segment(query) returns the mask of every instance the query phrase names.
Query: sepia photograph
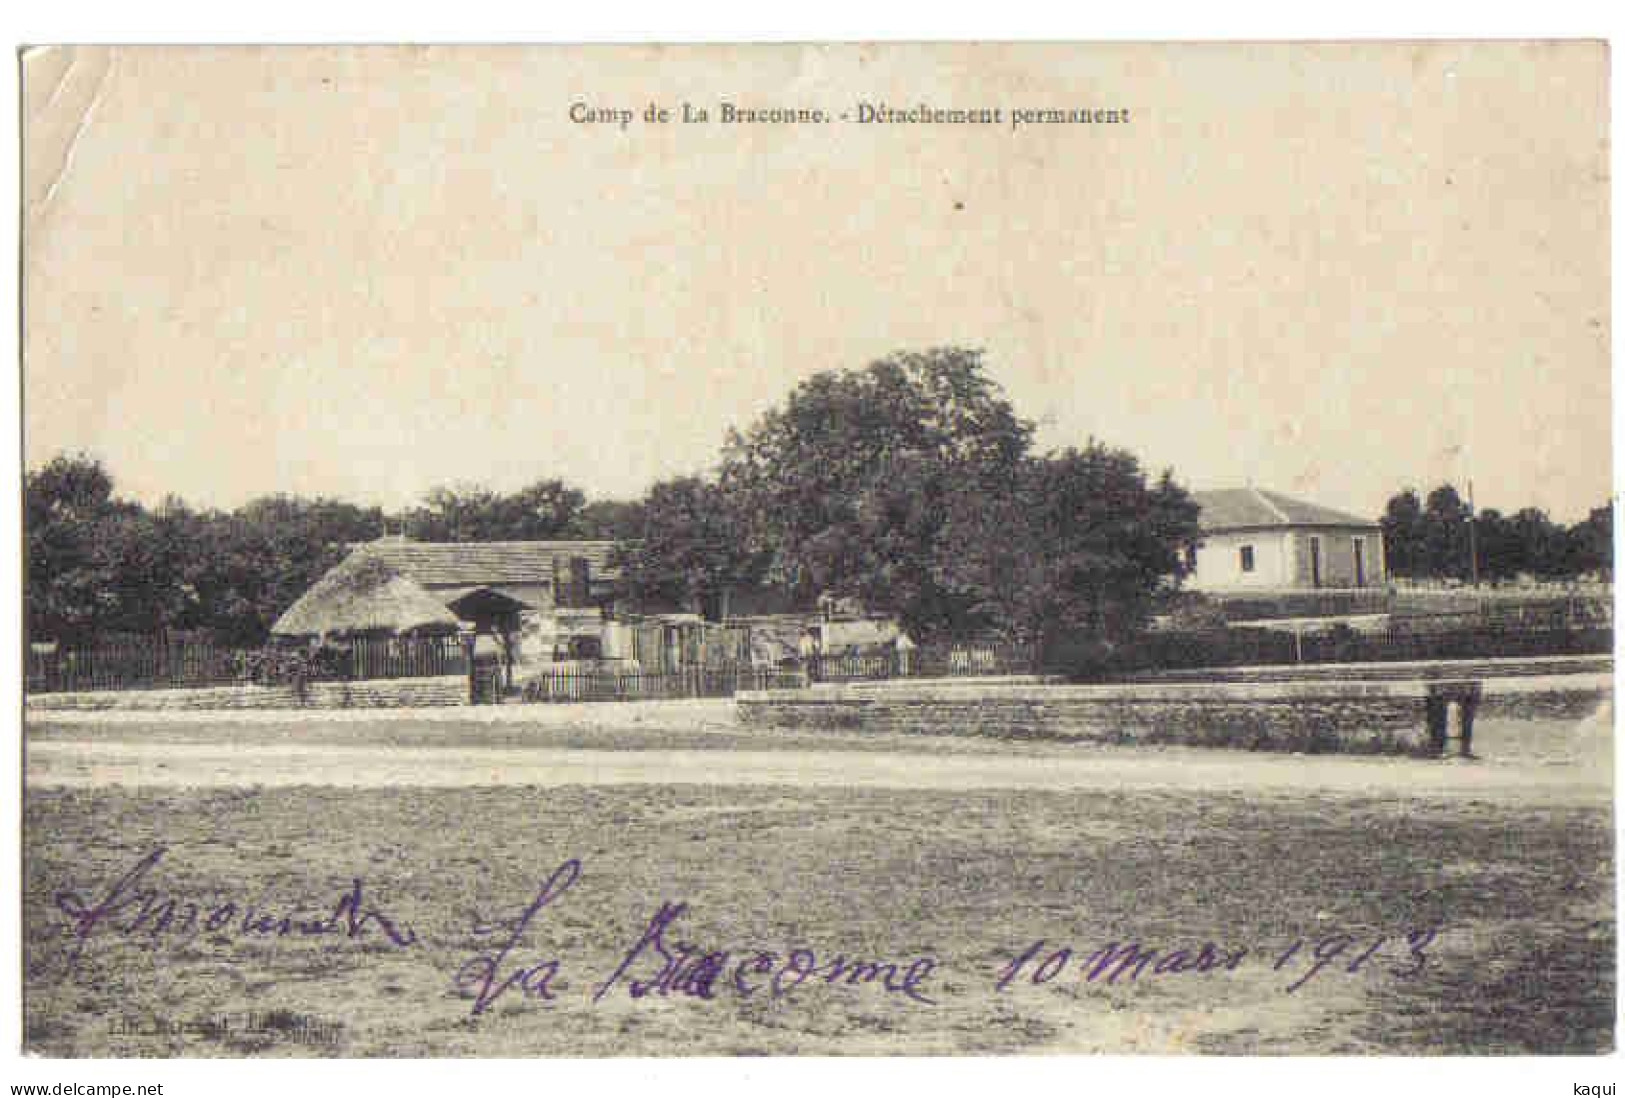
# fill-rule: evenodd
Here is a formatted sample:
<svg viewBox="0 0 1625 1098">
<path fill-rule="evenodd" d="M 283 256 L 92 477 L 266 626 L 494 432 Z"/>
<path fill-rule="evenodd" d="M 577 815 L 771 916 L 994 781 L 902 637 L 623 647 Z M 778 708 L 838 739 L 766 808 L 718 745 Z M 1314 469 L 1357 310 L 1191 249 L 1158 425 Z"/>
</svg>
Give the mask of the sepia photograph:
<svg viewBox="0 0 1625 1098">
<path fill-rule="evenodd" d="M 69 1059 L 1204 1056 L 1601 1057 L 1615 1052 L 1614 582 L 1608 44 L 1597 40 L 584 45 L 33 46 L 20 51 L 22 440 L 21 1051 Z"/>
</svg>

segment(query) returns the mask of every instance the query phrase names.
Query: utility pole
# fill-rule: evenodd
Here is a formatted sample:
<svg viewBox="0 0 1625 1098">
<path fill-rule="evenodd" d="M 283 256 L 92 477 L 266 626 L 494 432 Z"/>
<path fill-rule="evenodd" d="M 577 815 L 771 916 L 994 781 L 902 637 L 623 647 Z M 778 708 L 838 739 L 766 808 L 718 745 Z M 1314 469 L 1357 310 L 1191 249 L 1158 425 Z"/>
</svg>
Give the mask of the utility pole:
<svg viewBox="0 0 1625 1098">
<path fill-rule="evenodd" d="M 1469 478 L 1468 485 L 1468 522 L 1471 582 L 1474 588 L 1478 588 L 1479 580 L 1479 572 L 1478 551 L 1476 529 L 1476 507 L 1474 501 L 1473 481 Z"/>
</svg>

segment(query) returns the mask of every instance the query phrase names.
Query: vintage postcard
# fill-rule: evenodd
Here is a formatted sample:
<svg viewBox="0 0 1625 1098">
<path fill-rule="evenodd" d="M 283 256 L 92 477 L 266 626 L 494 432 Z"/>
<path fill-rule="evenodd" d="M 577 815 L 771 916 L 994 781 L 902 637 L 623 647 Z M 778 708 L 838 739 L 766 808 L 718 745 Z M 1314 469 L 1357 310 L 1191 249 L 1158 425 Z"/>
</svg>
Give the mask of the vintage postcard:
<svg viewBox="0 0 1625 1098">
<path fill-rule="evenodd" d="M 21 51 L 24 558 L 22 1008 L 27 1053 L 70 1058 L 1608 1054 L 1616 1043 L 1608 60 L 1603 42 L 573 46 L 36 47 Z"/>
</svg>

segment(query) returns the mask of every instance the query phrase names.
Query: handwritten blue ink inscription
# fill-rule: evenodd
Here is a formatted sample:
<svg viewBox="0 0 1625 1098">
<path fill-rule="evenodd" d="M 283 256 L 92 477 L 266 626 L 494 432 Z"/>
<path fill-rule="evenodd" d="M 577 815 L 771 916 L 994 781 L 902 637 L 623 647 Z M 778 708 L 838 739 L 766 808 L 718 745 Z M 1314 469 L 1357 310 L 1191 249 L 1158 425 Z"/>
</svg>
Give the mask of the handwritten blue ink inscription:
<svg viewBox="0 0 1625 1098">
<path fill-rule="evenodd" d="M 777 998 L 822 987 L 860 988 L 925 1007 L 937 1005 L 929 983 L 943 965 L 936 956 L 862 957 L 799 942 L 702 947 L 686 937 L 679 924 L 692 909 L 687 901 L 662 899 L 635 938 L 613 951 L 614 967 L 587 986 L 591 1004 L 619 994 L 633 1000 L 676 997 L 695 1000 Z M 1009 958 L 988 974 L 988 990 L 998 996 L 1045 985 L 1075 983 L 1113 985 L 1166 978 L 1219 978 L 1250 965 L 1281 973 L 1283 991 L 1291 995 L 1331 972 L 1350 977 L 1377 970 L 1401 979 L 1421 976 L 1440 928 L 1434 925 L 1394 935 L 1329 934 L 1292 941 L 1283 948 L 1209 941 L 1173 947 L 1120 938 L 1091 948 L 1041 939 L 996 955 Z M 345 941 L 370 937 L 398 950 L 426 945 L 412 927 L 369 900 L 365 882 L 357 876 L 328 903 L 303 903 L 279 910 L 229 897 L 205 902 L 148 883 L 169 850 L 159 846 L 92 899 L 67 888 L 54 893 L 55 909 L 67 919 L 64 977 L 73 973 L 93 936 L 184 940 L 201 932 L 238 938 L 323 937 Z M 481 1016 L 506 997 L 543 1006 L 559 999 L 567 960 L 531 949 L 526 939 L 547 910 L 563 903 L 584 874 L 581 860 L 572 857 L 557 866 L 511 919 L 473 920 L 472 935 L 488 944 L 458 964 L 450 979 L 454 991 L 472 998 L 471 1015 Z"/>
<path fill-rule="evenodd" d="M 163 859 L 168 848 L 160 847 L 147 854 L 93 902 L 70 890 L 60 890 L 54 896 L 55 907 L 69 919 L 67 931 L 71 941 L 65 970 L 72 972 L 90 939 L 99 931 L 122 937 L 189 938 L 201 932 L 247 937 L 336 936 L 348 939 L 364 938 L 375 929 L 391 946 L 405 948 L 417 942 L 415 931 L 366 902 L 363 881 L 358 877 L 339 896 L 326 916 L 273 911 L 231 898 L 206 906 L 186 897 L 143 886 L 147 876 Z"/>
</svg>

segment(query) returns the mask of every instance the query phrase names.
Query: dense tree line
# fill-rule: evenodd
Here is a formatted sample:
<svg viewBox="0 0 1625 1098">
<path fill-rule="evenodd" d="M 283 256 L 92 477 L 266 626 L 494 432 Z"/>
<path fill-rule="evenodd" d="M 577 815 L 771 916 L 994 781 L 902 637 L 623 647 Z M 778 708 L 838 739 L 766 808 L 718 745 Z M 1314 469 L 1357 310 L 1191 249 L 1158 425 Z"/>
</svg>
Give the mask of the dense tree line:
<svg viewBox="0 0 1625 1098">
<path fill-rule="evenodd" d="M 387 530 L 383 510 L 330 499 L 281 495 L 259 498 L 231 511 L 193 509 L 174 496 L 153 509 L 116 497 L 113 479 L 99 462 L 85 455 L 61 455 L 25 476 L 27 628 L 31 637 L 78 641 L 110 633 L 170 634 L 179 631 L 206 631 L 227 645 L 248 646 L 263 642 L 278 616 L 355 543 L 372 540 Z M 587 500 L 581 491 L 548 479 L 508 495 L 470 486 L 435 489 L 403 516 L 388 518 L 388 531 L 404 531 L 415 539 L 472 541 L 635 537 L 641 526 L 639 503 Z"/>
<path fill-rule="evenodd" d="M 941 348 L 893 355 L 861 368 L 815 374 L 743 431 L 730 431 L 712 474 L 657 483 L 638 501 L 595 500 L 558 479 L 544 479 L 509 494 L 470 484 L 436 488 L 401 516 L 332 499 L 270 496 L 229 511 L 193 509 L 174 497 L 151 509 L 118 497 L 107 470 L 86 455 L 60 457 L 26 475 L 27 611 L 30 636 L 77 640 L 111 632 L 209 631 L 229 645 L 257 645 L 280 614 L 353 545 L 395 530 L 422 541 L 488 541 L 579 538 L 615 539 L 631 606 L 678 606 L 715 616 L 740 589 L 777 591 L 786 604 L 807 608 L 837 598 L 898 619 L 919 641 L 981 633 L 1046 646 L 1079 639 L 1115 641 L 1138 630 L 1162 591 L 1182 576 L 1181 547 L 1198 540 L 1198 507 L 1169 473 L 1149 477 L 1132 454 L 1097 442 L 1040 454 L 1032 432 L 987 374 L 979 351 Z M 1456 489 L 1445 484 L 1422 498 L 1409 489 L 1393 497 L 1382 520 L 1390 571 L 1399 576 L 1464 578 L 1471 573 L 1470 538 L 1476 536 L 1480 576 L 1494 580 L 1524 573 L 1553 578 L 1612 569 L 1612 519 L 1607 507 L 1566 529 L 1533 508 L 1508 516 L 1487 509 L 1472 519 Z"/>
<path fill-rule="evenodd" d="M 582 537 L 617 539 L 630 601 L 718 613 L 728 592 L 748 587 L 778 591 L 789 604 L 808 607 L 834 597 L 899 618 L 918 639 L 985 631 L 1045 644 L 1071 629 L 1109 638 L 1132 630 L 1144 619 L 1156 589 L 1180 573 L 1179 547 L 1196 536 L 1196 505 L 1168 474 L 1149 480 L 1132 454 L 1096 443 L 1048 454 L 1033 451 L 1032 425 L 1016 414 L 973 350 L 946 348 L 891 356 L 862 368 L 817 374 L 743 432 L 729 433 L 715 474 L 657 483 L 640 501 L 593 501 L 560 480 L 543 480 L 510 494 L 470 484 L 438 488 L 387 526 L 418 540 L 494 541 Z M 118 498 L 107 470 L 88 456 L 62 456 L 27 475 L 28 625 L 32 636 L 80 639 L 100 633 L 208 630 L 232 645 L 260 643 L 277 617 L 352 545 L 386 532 L 386 514 L 340 501 L 275 495 L 230 511 L 196 510 L 173 498 L 154 510 Z"/>
<path fill-rule="evenodd" d="M 1482 581 L 1500 582 L 1524 575 L 1546 580 L 1568 579 L 1587 574 L 1599 574 L 1611 578 L 1613 565 L 1613 524 L 1611 507 L 1594 508 L 1586 519 L 1566 527 L 1551 520 L 1541 509 L 1529 507 L 1509 515 L 1488 507 L 1475 514 L 1453 485 L 1444 484 L 1429 492 L 1425 501 L 1411 488 L 1391 497 L 1381 521 L 1390 573 L 1407 578 L 1467 580 L 1473 576 L 1475 549 L 1478 578 Z"/>
</svg>

